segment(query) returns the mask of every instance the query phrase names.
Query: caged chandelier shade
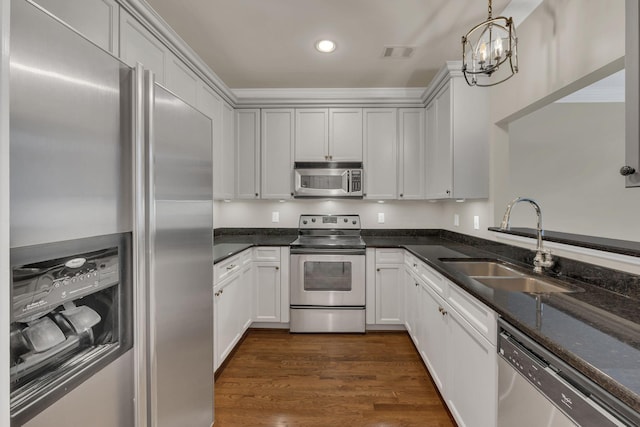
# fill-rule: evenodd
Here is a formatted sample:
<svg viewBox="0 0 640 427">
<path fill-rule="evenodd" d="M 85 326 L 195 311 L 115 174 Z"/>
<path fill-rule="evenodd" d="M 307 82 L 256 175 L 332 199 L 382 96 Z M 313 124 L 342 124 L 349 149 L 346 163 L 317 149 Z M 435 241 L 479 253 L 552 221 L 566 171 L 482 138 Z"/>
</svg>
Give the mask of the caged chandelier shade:
<svg viewBox="0 0 640 427">
<path fill-rule="evenodd" d="M 518 72 L 517 51 L 517 39 L 512 18 L 500 17 L 492 18 L 492 1 L 488 0 L 488 19 L 472 28 L 462 39 L 463 56 L 462 69 L 465 79 L 470 86 L 477 86 L 484 87 L 496 85 L 510 78 Z"/>
</svg>

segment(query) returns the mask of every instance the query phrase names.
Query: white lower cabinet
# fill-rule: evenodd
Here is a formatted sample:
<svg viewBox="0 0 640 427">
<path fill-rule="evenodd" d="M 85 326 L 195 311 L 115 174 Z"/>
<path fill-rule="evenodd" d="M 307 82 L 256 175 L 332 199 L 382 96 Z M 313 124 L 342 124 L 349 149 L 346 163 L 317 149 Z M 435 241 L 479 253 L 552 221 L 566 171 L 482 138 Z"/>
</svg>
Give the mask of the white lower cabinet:
<svg viewBox="0 0 640 427">
<path fill-rule="evenodd" d="M 288 272 L 289 247 L 254 247 L 214 265 L 214 365 L 216 370 L 226 359 L 253 322 L 288 322 L 288 279 L 288 274 L 282 272 L 285 268 Z"/>
<path fill-rule="evenodd" d="M 214 354 L 214 364 L 216 369 L 220 366 L 240 339 L 251 318 L 246 311 L 239 309 L 246 303 L 243 299 L 247 297 L 247 290 L 252 285 L 240 268 L 237 272 L 229 276 L 223 281 L 214 287 L 214 345 L 215 349 Z"/>
<path fill-rule="evenodd" d="M 405 314 L 407 327 L 435 383 L 459 426 L 470 427 L 494 426 L 496 422 L 497 406 L 497 358 L 495 336 L 496 314 L 468 293 L 446 279 L 422 262 L 417 262 L 417 265 L 405 261 Z"/>
<path fill-rule="evenodd" d="M 403 249 L 376 249 L 376 269 L 375 276 L 376 308 L 375 312 L 376 316 L 375 323 L 381 325 L 404 325 L 404 278 Z"/>
<path fill-rule="evenodd" d="M 497 359 L 496 346 L 492 344 L 453 309 L 447 312 L 448 322 L 448 349 L 447 384 L 445 388 L 445 398 L 448 406 L 460 427 L 487 426 L 496 426 L 497 412 Z"/>
<path fill-rule="evenodd" d="M 281 317 L 280 308 L 281 295 L 280 294 L 280 262 L 255 262 L 254 267 L 255 280 L 254 287 L 254 320 L 260 322 L 279 322 Z"/>
</svg>

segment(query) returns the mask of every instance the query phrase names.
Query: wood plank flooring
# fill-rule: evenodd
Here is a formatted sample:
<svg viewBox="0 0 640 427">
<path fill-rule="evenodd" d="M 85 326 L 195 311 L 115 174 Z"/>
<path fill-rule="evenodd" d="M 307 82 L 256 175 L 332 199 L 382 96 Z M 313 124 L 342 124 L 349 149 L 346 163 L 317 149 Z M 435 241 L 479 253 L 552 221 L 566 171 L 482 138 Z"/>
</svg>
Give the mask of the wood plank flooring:
<svg viewBox="0 0 640 427">
<path fill-rule="evenodd" d="M 375 426 L 382 427 L 411 426 L 455 426 L 432 382 L 408 335 L 402 332 L 368 333 L 364 335 L 338 334 L 290 334 L 286 331 L 251 330 L 217 379 L 215 385 L 215 427 L 267 426 L 271 427 L 310 426 Z"/>
</svg>

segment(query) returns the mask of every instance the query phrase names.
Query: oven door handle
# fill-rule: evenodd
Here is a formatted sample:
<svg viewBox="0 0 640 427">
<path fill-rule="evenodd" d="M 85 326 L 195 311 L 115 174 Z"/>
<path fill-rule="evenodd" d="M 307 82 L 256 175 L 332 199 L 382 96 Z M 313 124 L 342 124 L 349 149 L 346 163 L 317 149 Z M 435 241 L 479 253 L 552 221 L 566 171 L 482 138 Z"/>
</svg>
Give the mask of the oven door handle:
<svg viewBox="0 0 640 427">
<path fill-rule="evenodd" d="M 290 254 L 309 255 L 365 255 L 366 251 L 365 249 L 347 249 L 329 248 L 325 249 L 311 248 L 302 248 L 290 247 Z"/>
</svg>

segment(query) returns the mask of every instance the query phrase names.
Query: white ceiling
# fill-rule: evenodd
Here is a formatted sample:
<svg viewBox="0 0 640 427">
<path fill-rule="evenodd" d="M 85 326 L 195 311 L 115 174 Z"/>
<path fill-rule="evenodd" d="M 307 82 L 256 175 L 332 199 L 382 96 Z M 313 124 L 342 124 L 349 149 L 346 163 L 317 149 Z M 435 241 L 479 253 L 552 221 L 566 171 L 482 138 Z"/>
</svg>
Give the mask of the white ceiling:
<svg viewBox="0 0 640 427">
<path fill-rule="evenodd" d="M 484 0 L 190 0 L 185 2 L 172 0 L 146 0 L 230 88 L 352 88 L 425 87 L 447 60 L 461 60 L 461 37 L 474 25 L 486 19 L 488 3 Z M 415 52 L 410 59 L 382 58 L 384 46 L 415 46 Z M 338 48 L 333 54 L 322 54 L 314 50 L 314 43 L 323 37 L 336 41 Z M 494 17 L 504 9 L 510 0 L 493 0 Z"/>
</svg>

